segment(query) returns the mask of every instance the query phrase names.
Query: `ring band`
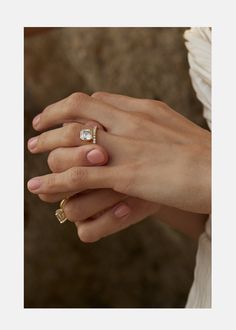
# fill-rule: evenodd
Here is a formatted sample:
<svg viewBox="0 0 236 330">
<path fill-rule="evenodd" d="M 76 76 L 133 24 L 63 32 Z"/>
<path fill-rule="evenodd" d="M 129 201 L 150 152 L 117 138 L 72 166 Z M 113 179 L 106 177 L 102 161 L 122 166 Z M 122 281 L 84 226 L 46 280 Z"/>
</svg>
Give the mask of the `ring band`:
<svg viewBox="0 0 236 330">
<path fill-rule="evenodd" d="M 97 136 L 96 138 L 97 132 L 97 126 L 96 126 L 92 128 L 88 128 L 80 130 L 80 140 L 95 144 L 96 144 Z"/>
<path fill-rule="evenodd" d="M 63 223 L 67 220 L 68 220 L 68 219 L 65 214 L 64 210 L 64 206 L 66 202 L 66 199 L 63 199 L 60 203 L 60 208 L 56 210 L 55 215 L 60 223 L 62 224 Z"/>
</svg>

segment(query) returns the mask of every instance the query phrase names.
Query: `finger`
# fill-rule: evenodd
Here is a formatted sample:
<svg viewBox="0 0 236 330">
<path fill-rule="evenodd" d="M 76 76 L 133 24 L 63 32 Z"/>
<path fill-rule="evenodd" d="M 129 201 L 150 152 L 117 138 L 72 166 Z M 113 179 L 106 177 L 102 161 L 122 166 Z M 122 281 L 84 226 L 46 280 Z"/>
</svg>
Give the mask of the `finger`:
<svg viewBox="0 0 236 330">
<path fill-rule="evenodd" d="M 41 200 L 48 203 L 53 203 L 60 202 L 61 200 L 70 198 L 72 196 L 76 195 L 77 192 L 75 190 L 74 192 L 66 193 L 49 194 L 40 194 L 38 195 Z"/>
<path fill-rule="evenodd" d="M 53 150 L 60 147 L 72 147 L 76 146 L 83 145 L 88 142 L 80 140 L 80 131 L 85 128 L 90 128 L 91 126 L 87 124 L 86 125 L 82 125 L 78 123 L 73 123 L 56 129 L 50 130 L 30 139 L 28 142 L 28 148 L 30 152 L 35 153 L 39 153 Z M 104 132 L 102 135 L 103 129 L 101 126 L 97 131 L 97 142 L 99 142 L 100 135 L 102 134 L 101 140 L 105 140 L 108 133 Z"/>
<path fill-rule="evenodd" d="M 55 173 L 62 172 L 72 167 L 81 166 L 90 166 L 95 165 L 99 166 L 103 165 L 107 163 L 109 158 L 107 151 L 102 147 L 98 145 L 90 144 L 91 145 L 86 145 L 78 147 L 64 148 L 58 148 L 50 152 L 48 159 L 48 165 L 51 171 Z"/>
<path fill-rule="evenodd" d="M 110 189 L 102 189 L 100 190 L 95 190 L 90 192 L 86 194 L 78 194 L 67 201 L 64 207 L 65 215 L 66 213 L 67 218 L 74 222 L 77 221 L 82 221 L 92 217 L 108 208 L 128 197 L 120 193 L 115 192 Z"/>
<path fill-rule="evenodd" d="M 115 125 L 118 120 L 120 124 L 125 123 L 126 119 L 124 115 L 124 112 L 94 98 L 85 94 L 81 93 L 74 93 L 68 97 L 45 108 L 43 112 L 34 118 L 33 122 L 33 126 L 35 130 L 41 131 L 60 124 L 73 121 L 74 122 L 76 121 L 93 120 L 97 121 L 101 124 L 108 130 L 115 126 Z"/>
<path fill-rule="evenodd" d="M 151 203 L 135 198 L 130 197 L 123 201 L 108 210 L 96 219 L 84 221 L 83 222 L 77 221 L 76 224 L 78 235 L 83 242 L 94 242 L 102 238 L 110 235 L 120 231 L 140 221 L 146 217 L 158 211 L 160 205 L 153 203 Z"/>
<path fill-rule="evenodd" d="M 78 149 L 75 155 L 72 155 L 72 152 L 68 151 L 69 156 L 69 160 L 75 159 L 72 161 L 74 162 L 76 157 L 85 155 L 87 150 L 91 150 L 90 148 L 99 150 L 99 153 L 95 152 L 89 154 L 85 157 L 91 157 L 87 160 L 91 163 L 87 165 L 90 166 L 92 162 L 94 164 L 98 161 L 97 165 L 102 165 L 108 161 L 108 153 L 109 155 L 109 163 L 110 165 L 115 162 L 116 159 L 122 160 L 123 159 L 127 159 L 127 154 L 135 150 L 130 144 L 128 139 L 120 136 L 114 135 L 100 129 L 98 129 L 96 136 L 96 144 L 91 143 L 83 145 L 83 149 Z M 69 150 L 69 147 L 74 148 L 80 144 L 80 148 L 82 147 L 82 141 L 80 141 L 80 128 L 86 126 L 81 126 L 78 124 L 75 123 L 62 127 L 58 129 L 51 130 L 43 133 L 37 137 L 38 141 L 32 148 L 31 142 L 29 142 L 29 149 L 32 153 L 36 153 L 55 150 L 58 148 L 65 148 Z M 56 169 L 52 172 L 59 172 L 61 171 L 60 167 L 68 169 L 67 163 L 68 164 L 66 157 L 63 161 L 61 157 L 62 162 L 57 164 L 56 167 L 59 167 L 59 170 Z M 102 158 L 104 156 L 105 160 L 103 162 Z M 79 164 L 74 166 L 81 166 L 79 162 Z M 103 155 L 101 155 L 100 151 L 102 151 Z M 60 151 L 60 155 L 61 153 L 64 151 Z M 85 163 L 83 166 L 87 166 Z"/>
<path fill-rule="evenodd" d="M 106 167 L 100 166 L 102 167 L 73 167 L 66 171 L 59 173 L 54 173 L 34 178 L 28 181 L 28 190 L 35 194 L 46 194 L 65 193 L 69 193 L 73 191 L 81 192 L 88 189 L 103 188 L 113 188 L 117 179 L 117 176 L 113 167 L 106 166 Z"/>
<path fill-rule="evenodd" d="M 48 203 L 54 203 L 59 202 L 64 199 L 68 200 L 73 197 L 86 195 L 86 194 L 91 192 L 88 190 L 86 191 L 84 191 L 79 194 L 75 191 L 64 193 L 46 194 L 40 194 L 38 195 L 41 200 Z"/>
<path fill-rule="evenodd" d="M 90 96 L 105 103 L 110 104 L 110 105 L 118 108 L 124 111 L 132 111 L 136 112 L 141 111 L 146 111 L 147 109 L 147 105 L 146 107 L 145 101 L 152 101 L 139 98 L 135 98 L 124 95 L 104 92 L 95 92 Z"/>
<path fill-rule="evenodd" d="M 123 95 L 104 92 L 96 92 L 90 96 L 103 102 L 120 109 L 124 111 L 140 113 L 149 120 L 154 119 L 158 120 L 158 123 L 168 123 L 168 127 L 179 127 L 179 121 L 182 125 L 183 120 L 191 126 L 190 128 L 192 129 L 193 123 L 179 113 L 170 108 L 167 104 L 158 100 L 135 98 Z"/>
<path fill-rule="evenodd" d="M 91 96 L 94 98 L 99 100 L 112 106 L 120 109 L 127 112 L 134 112 L 136 115 L 141 114 L 143 119 L 144 118 L 151 120 L 159 115 L 159 119 L 162 115 L 162 107 L 166 105 L 162 102 L 154 100 L 148 99 L 135 98 L 123 95 L 103 92 L 96 92 Z"/>
<path fill-rule="evenodd" d="M 85 126 L 88 127 L 94 128 L 92 127 L 96 126 L 100 129 L 104 130 L 104 127 L 98 122 L 91 120 L 90 120 L 86 122 L 82 121 L 81 122 L 77 121 L 77 123 L 79 123 L 83 125 L 87 125 Z M 72 124 L 74 122 L 65 122 L 67 123 L 63 123 L 62 126 L 67 126 Z"/>
</svg>

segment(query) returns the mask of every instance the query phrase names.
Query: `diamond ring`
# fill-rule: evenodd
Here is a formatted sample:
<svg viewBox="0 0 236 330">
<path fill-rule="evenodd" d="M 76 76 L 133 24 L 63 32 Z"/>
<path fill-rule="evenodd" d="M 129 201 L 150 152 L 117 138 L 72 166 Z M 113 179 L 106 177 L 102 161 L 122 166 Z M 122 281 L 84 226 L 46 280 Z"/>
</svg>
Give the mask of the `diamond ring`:
<svg viewBox="0 0 236 330">
<path fill-rule="evenodd" d="M 96 138 L 97 130 L 97 126 L 96 126 L 92 128 L 88 128 L 80 130 L 80 140 L 88 142 L 95 144 L 96 144 Z"/>
</svg>

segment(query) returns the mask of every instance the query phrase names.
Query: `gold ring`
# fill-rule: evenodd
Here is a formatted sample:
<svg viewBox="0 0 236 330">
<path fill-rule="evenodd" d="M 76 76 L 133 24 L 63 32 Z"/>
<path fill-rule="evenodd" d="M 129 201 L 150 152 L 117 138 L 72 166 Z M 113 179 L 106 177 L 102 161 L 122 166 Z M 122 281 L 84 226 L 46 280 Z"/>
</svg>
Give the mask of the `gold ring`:
<svg viewBox="0 0 236 330">
<path fill-rule="evenodd" d="M 60 208 L 56 210 L 55 215 L 60 223 L 62 224 L 63 223 L 67 220 L 68 220 L 68 219 L 65 214 L 64 210 L 64 206 L 66 202 L 66 199 L 63 199 L 60 203 Z"/>
<path fill-rule="evenodd" d="M 95 144 L 96 144 L 96 142 L 97 126 L 96 126 L 92 128 L 87 128 L 80 130 L 80 140 Z"/>
</svg>

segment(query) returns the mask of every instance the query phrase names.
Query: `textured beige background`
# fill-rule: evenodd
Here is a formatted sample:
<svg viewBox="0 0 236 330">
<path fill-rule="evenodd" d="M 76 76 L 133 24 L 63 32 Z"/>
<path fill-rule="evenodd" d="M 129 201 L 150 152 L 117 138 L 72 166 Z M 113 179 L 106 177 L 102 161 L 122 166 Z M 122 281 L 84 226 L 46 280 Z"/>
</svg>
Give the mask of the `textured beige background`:
<svg viewBox="0 0 236 330">
<path fill-rule="evenodd" d="M 25 307 L 153 307 L 183 307 L 192 281 L 196 245 L 188 239 L 159 223 L 157 219 L 149 219 L 122 232 L 93 244 L 84 244 L 79 241 L 74 226 L 70 223 L 59 225 L 53 214 L 57 205 L 45 204 L 25 190 Z M 144 97 L 163 100 L 176 110 L 200 125 L 206 126 L 201 113 L 202 109 L 194 94 L 188 74 L 187 56 L 182 35 L 184 30 L 179 28 L 64 28 L 51 31 L 25 39 L 25 140 L 34 135 L 31 125 L 31 119 L 47 105 L 76 91 L 91 93 L 98 90 L 102 90 L 140 97 Z M 25 158 L 25 174 L 26 180 L 35 175 L 47 173 L 46 155 L 31 156 L 26 149 Z"/>
</svg>

